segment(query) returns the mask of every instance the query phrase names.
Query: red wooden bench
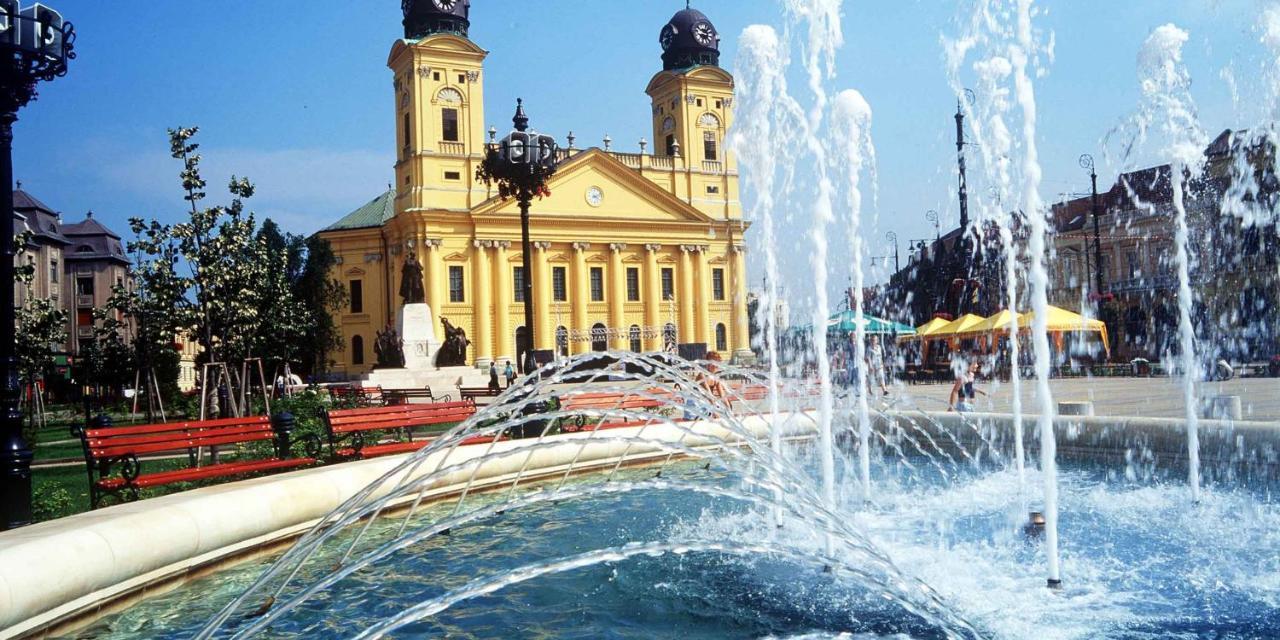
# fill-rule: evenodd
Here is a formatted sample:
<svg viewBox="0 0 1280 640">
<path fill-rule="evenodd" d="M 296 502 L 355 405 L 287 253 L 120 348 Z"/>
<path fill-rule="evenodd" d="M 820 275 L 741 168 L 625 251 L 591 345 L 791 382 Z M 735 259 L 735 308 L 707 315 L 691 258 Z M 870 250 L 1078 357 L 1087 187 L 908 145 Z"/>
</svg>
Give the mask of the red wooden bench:
<svg viewBox="0 0 1280 640">
<path fill-rule="evenodd" d="M 330 395 L 335 403 L 351 407 L 369 407 L 383 404 L 383 393 L 380 386 L 366 387 L 354 385 L 347 386 L 335 386 L 329 388 Z"/>
<path fill-rule="evenodd" d="M 460 399 L 474 402 L 476 398 L 485 397 L 497 397 L 504 390 L 500 388 L 498 390 L 488 386 L 474 387 L 465 387 L 459 386 Z"/>
<path fill-rule="evenodd" d="M 409 404 L 353 409 L 339 409 L 327 411 L 324 418 L 333 455 L 339 458 L 372 457 L 417 451 L 427 445 L 433 438 L 413 440 L 413 429 L 464 421 L 477 411 L 473 401 L 424 404 Z M 379 432 L 393 432 L 403 435 L 408 441 L 380 442 Z M 463 445 L 493 442 L 494 436 L 477 436 L 463 441 Z"/>
<path fill-rule="evenodd" d="M 90 508 L 97 508 L 103 498 L 110 495 L 137 499 L 139 489 L 176 483 L 229 477 L 309 466 L 317 461 L 314 457 L 291 457 L 287 435 L 276 432 L 268 417 L 253 417 L 83 429 L 81 435 L 90 485 Z M 231 461 L 199 465 L 198 452 L 201 447 L 226 447 L 271 441 L 273 454 L 265 458 L 246 460 L 239 457 Z M 143 473 L 143 465 L 154 458 L 176 453 L 186 456 L 188 466 L 181 469 Z M 242 447 L 237 447 L 237 454 L 245 452 Z M 225 456 L 230 452 L 224 448 L 221 455 Z"/>
<path fill-rule="evenodd" d="M 590 392 L 566 394 L 560 398 L 561 411 L 589 410 L 595 412 L 605 411 L 604 416 L 583 414 L 575 417 L 572 423 L 561 427 L 561 431 L 572 432 L 582 430 L 590 425 L 592 430 L 603 428 L 617 428 L 643 425 L 650 421 L 644 420 L 627 419 L 622 416 L 609 416 L 608 411 L 630 410 L 637 411 L 654 411 L 663 406 L 662 402 L 653 398 L 638 396 L 628 396 L 618 392 Z"/>
<path fill-rule="evenodd" d="M 421 400 L 429 403 L 453 401 L 450 394 L 434 395 L 430 386 L 417 389 L 380 389 L 382 398 L 385 405 L 403 405 L 415 400 Z"/>
</svg>

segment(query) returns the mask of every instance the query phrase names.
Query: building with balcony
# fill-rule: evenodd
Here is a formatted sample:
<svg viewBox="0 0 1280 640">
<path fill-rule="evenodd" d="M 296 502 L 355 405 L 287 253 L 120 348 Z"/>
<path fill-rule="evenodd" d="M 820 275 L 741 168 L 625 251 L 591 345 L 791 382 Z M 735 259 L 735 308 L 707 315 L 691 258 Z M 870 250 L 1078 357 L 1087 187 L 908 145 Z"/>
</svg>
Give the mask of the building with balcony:
<svg viewBox="0 0 1280 640">
<path fill-rule="evenodd" d="M 1120 174 L 1112 187 L 1099 195 L 1096 230 L 1091 196 L 1056 204 L 1053 209 L 1055 259 L 1050 261 L 1050 303 L 1068 308 L 1080 308 L 1097 303 L 1098 317 L 1108 324 L 1115 359 L 1160 359 L 1178 350 L 1178 288 L 1175 235 L 1176 218 L 1169 164 Z M 1185 199 L 1186 220 L 1189 226 L 1193 322 L 1202 353 L 1211 346 L 1217 356 L 1243 361 L 1263 357 L 1277 348 L 1276 307 L 1280 294 L 1276 265 L 1280 253 L 1274 212 L 1275 176 L 1270 170 L 1271 143 L 1251 139 L 1246 133 L 1227 130 L 1205 149 L 1203 169 L 1188 178 Z M 1237 198 L 1247 209 L 1251 203 L 1267 211 L 1264 216 L 1227 211 L 1231 190 L 1240 187 L 1242 166 L 1252 187 Z"/>
<path fill-rule="evenodd" d="M 68 350 L 79 352 L 78 346 L 79 340 L 93 337 L 93 309 L 106 306 L 115 286 L 125 286 L 128 281 L 128 262 L 120 237 L 93 217 L 90 211 L 83 221 L 62 226 L 62 230 L 69 243 L 64 255 L 65 271 L 62 288 L 70 318 Z"/>
<path fill-rule="evenodd" d="M 46 298 L 61 302 L 63 294 L 62 286 L 65 251 L 70 242 L 63 233 L 59 215 L 48 206 L 23 189 L 20 181 L 12 196 L 15 215 L 14 224 L 16 234 L 28 233 L 22 256 L 16 258 L 15 265 L 24 262 L 33 268 L 33 279 L 28 287 L 18 286 L 15 290 L 15 305 L 21 306 L 29 295 L 36 298 Z"/>
<path fill-rule="evenodd" d="M 579 148 L 571 134 L 561 152 L 559 170 L 549 183 L 550 195 L 534 202 L 530 224 L 536 321 L 532 347 L 567 354 L 599 350 L 660 351 L 682 343 L 700 344 L 726 358 L 750 358 L 744 235 L 736 160 L 726 148 L 725 135 L 733 120 L 734 79 L 719 64 L 719 37 L 706 15 L 690 8 L 677 13 L 661 31 L 662 66 L 645 88 L 651 100 L 653 154 L 642 140 L 639 153 L 616 152 L 607 137 L 600 148 Z M 436 3 L 410 0 L 405 3 L 405 38 L 394 43 L 387 63 L 393 74 L 397 156 L 394 187 L 319 233 L 333 248 L 339 262 L 335 275 L 348 289 L 348 306 L 336 315 L 346 343 L 336 369 L 351 375 L 366 373 L 373 367 L 376 332 L 394 323 L 402 305 L 398 295 L 404 262 L 416 259 L 422 266 L 426 296 L 437 336 L 441 336 L 441 318 L 465 330 L 471 342 L 467 361 L 482 368 L 491 362 L 517 361 L 526 342 L 523 321 L 523 259 L 518 205 L 474 177 L 495 132 L 486 128 L 484 97 L 486 51 L 469 39 L 469 3 Z"/>
</svg>

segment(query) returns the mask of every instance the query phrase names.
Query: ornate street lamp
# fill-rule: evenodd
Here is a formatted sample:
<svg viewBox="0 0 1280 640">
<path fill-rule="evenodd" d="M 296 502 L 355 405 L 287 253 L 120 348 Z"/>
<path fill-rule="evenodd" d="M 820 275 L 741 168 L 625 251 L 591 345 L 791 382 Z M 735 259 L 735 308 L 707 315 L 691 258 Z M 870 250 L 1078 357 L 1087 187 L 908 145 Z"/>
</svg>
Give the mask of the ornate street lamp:
<svg viewBox="0 0 1280 640">
<path fill-rule="evenodd" d="M 892 231 L 886 232 L 886 239 L 893 243 L 894 249 L 894 273 L 896 273 L 900 270 L 898 246 L 898 237 L 896 233 Z"/>
<path fill-rule="evenodd" d="M 19 110 L 36 97 L 36 83 L 65 75 L 68 61 L 74 58 L 75 29 L 53 9 L 37 3 L 22 9 L 17 0 L 0 0 L 0 244 L 0 299 L 0 364 L 4 371 L 3 385 L 0 389 L 0 529 L 8 529 L 30 524 L 32 517 L 31 473 L 30 469 L 33 453 L 22 436 L 22 418 L 19 406 L 19 385 L 15 349 L 15 307 L 13 177 L 12 154 L 13 128 Z"/>
<path fill-rule="evenodd" d="M 525 360 L 519 363 L 527 373 L 536 367 L 529 366 L 535 344 L 535 334 L 533 303 L 533 276 L 530 257 L 532 252 L 529 229 L 529 210 L 532 199 L 551 195 L 546 185 L 557 169 L 558 148 L 554 138 L 528 130 L 529 119 L 523 109 L 522 99 L 518 99 L 516 112 L 513 118 L 515 130 L 499 141 L 489 146 L 484 160 L 477 170 L 477 178 L 491 185 L 496 184 L 501 198 L 505 199 L 515 197 L 521 211 L 524 309 L 527 346 Z"/>
<path fill-rule="evenodd" d="M 1093 157 L 1088 153 L 1080 155 L 1079 165 L 1088 171 L 1091 179 L 1091 212 L 1093 220 L 1095 280 L 1096 289 L 1092 296 L 1096 299 L 1103 299 L 1106 295 L 1104 287 L 1104 278 L 1102 268 L 1102 256 L 1099 226 L 1099 220 L 1101 213 L 1099 206 L 1096 169 Z"/>
</svg>

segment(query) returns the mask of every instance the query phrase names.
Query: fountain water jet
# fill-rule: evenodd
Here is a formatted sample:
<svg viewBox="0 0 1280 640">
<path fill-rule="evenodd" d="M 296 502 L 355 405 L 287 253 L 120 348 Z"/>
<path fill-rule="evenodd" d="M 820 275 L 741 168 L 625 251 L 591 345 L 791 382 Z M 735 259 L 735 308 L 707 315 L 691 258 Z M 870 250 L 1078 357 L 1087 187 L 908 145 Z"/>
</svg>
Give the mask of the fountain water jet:
<svg viewBox="0 0 1280 640">
<path fill-rule="evenodd" d="M 1016 44 L 1009 49 L 1014 71 L 1016 101 L 1021 110 L 1023 126 L 1023 207 L 1030 222 L 1031 298 L 1034 315 L 1032 332 L 1040 409 L 1038 420 L 1041 443 L 1041 470 L 1044 477 L 1045 525 L 1045 546 L 1049 587 L 1061 585 L 1059 557 L 1056 455 L 1056 437 L 1054 431 L 1055 408 L 1049 383 L 1051 354 L 1048 341 L 1047 312 L 1048 275 L 1044 263 L 1046 251 L 1046 228 L 1044 206 L 1039 193 L 1041 177 L 1036 136 L 1037 116 L 1034 87 L 1028 72 L 1029 56 L 1034 55 L 1036 46 L 1032 36 L 1031 15 L 1032 0 L 1017 0 L 1016 25 Z"/>
<path fill-rule="evenodd" d="M 875 150 L 870 132 L 872 112 L 864 97 L 856 90 L 846 90 L 837 95 L 833 116 L 836 143 L 843 147 L 850 220 L 849 232 L 852 239 L 852 252 L 855 323 L 854 361 L 858 373 L 855 389 L 855 397 L 859 442 L 859 461 L 862 485 L 862 502 L 871 502 L 870 452 L 869 447 L 871 429 L 868 402 L 871 385 L 867 369 L 865 345 L 866 325 L 862 292 L 864 286 L 863 257 L 863 243 L 861 233 L 862 197 L 860 186 L 861 175 L 865 167 L 871 174 L 874 190 L 875 168 Z"/>
</svg>

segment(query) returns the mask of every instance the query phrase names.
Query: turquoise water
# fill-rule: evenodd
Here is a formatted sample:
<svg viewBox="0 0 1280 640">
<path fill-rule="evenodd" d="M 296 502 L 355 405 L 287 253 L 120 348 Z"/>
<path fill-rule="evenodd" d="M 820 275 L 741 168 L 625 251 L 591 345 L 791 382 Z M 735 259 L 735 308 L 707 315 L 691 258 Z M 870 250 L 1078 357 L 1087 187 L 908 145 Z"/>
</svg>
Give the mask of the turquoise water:
<svg viewBox="0 0 1280 640">
<path fill-rule="evenodd" d="M 1280 635 L 1280 510 L 1268 491 L 1209 486 L 1200 505 L 1190 505 L 1182 484 L 1129 481 L 1106 469 L 1065 468 L 1062 475 L 1063 591 L 1046 590 L 1040 546 L 1023 536 L 1015 473 L 997 469 L 963 472 L 944 483 L 917 469 L 895 482 L 895 468 L 878 468 L 877 501 L 852 517 L 905 573 L 933 586 L 959 615 L 994 638 L 1272 638 Z M 534 579 L 467 601 L 397 632 L 395 638 L 618 638 L 944 638 L 946 633 L 891 605 L 837 573 L 767 556 L 745 558 L 695 553 L 636 558 Z M 749 542 L 777 534 L 798 545 L 820 544 L 796 522 L 775 530 L 767 518 L 736 503 L 655 490 L 544 505 L 504 515 L 409 549 L 367 573 L 357 573 L 289 614 L 265 638 L 345 638 L 392 613 L 481 577 L 542 560 L 638 541 L 698 537 Z M 233 569 L 147 601 L 123 614 L 104 619 L 75 637 L 101 639 L 186 638 L 254 580 L 269 559 Z M 724 484 L 733 480 L 695 465 L 683 464 L 666 473 Z M 1028 487 L 1041 485 L 1031 471 Z"/>
</svg>

